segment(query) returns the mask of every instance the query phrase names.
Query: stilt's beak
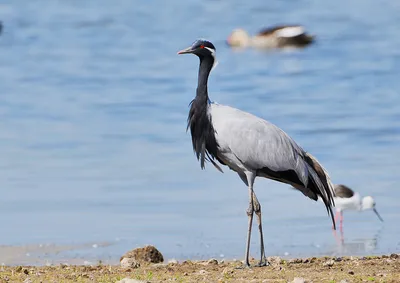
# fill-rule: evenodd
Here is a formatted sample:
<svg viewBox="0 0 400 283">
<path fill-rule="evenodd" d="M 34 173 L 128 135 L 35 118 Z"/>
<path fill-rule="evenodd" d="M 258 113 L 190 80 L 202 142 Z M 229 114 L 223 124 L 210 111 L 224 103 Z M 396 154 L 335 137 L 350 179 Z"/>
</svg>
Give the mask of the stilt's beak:
<svg viewBox="0 0 400 283">
<path fill-rule="evenodd" d="M 373 210 L 377 216 L 380 220 L 381 222 L 385 222 L 383 220 L 375 208 L 373 208 Z"/>
<path fill-rule="evenodd" d="M 179 51 L 177 53 L 178 55 L 183 54 L 189 54 L 193 52 L 192 46 L 191 46 L 187 48 Z"/>
</svg>

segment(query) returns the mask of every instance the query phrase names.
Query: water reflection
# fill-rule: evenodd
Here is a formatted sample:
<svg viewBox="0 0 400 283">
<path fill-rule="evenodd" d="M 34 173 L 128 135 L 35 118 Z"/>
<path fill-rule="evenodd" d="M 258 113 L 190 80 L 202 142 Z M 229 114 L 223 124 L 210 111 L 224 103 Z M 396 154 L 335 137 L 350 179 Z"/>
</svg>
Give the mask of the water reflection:
<svg viewBox="0 0 400 283">
<path fill-rule="evenodd" d="M 369 254 L 373 253 L 377 248 L 378 244 L 383 228 L 384 227 L 379 227 L 377 231 L 371 236 L 367 236 L 362 238 L 358 237 L 356 238 L 346 237 L 345 239 L 343 229 L 337 232 L 338 231 L 333 230 L 333 235 L 335 239 L 336 243 L 335 249 L 333 253 L 338 256 L 350 255 Z"/>
</svg>

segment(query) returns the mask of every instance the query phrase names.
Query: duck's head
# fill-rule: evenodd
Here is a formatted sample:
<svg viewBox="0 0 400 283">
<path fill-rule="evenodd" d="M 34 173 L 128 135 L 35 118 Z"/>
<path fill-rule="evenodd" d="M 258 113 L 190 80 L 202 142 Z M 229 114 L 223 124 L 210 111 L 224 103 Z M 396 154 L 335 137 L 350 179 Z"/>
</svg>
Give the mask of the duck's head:
<svg viewBox="0 0 400 283">
<path fill-rule="evenodd" d="M 249 35 L 245 30 L 241 29 L 236 29 L 232 31 L 232 33 L 228 36 L 227 40 L 227 44 L 233 47 L 245 47 L 249 45 L 251 40 Z"/>
</svg>

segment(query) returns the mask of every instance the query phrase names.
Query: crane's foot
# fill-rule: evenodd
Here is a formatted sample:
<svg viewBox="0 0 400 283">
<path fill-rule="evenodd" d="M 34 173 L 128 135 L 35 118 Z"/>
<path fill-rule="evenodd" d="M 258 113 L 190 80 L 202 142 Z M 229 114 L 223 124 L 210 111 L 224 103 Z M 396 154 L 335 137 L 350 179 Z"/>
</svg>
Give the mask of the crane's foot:
<svg viewBox="0 0 400 283">
<path fill-rule="evenodd" d="M 257 265 L 256 263 L 255 267 L 261 267 L 270 266 L 271 264 L 265 259 L 263 260 L 261 260 Z"/>
</svg>

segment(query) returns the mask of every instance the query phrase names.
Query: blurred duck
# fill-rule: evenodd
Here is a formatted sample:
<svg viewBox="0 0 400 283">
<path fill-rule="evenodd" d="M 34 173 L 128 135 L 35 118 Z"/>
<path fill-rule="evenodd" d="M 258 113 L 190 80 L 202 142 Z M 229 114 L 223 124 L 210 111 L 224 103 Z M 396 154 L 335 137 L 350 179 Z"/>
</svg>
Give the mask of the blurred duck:
<svg viewBox="0 0 400 283">
<path fill-rule="evenodd" d="M 315 40 L 315 36 L 313 35 L 306 34 L 305 30 L 303 26 L 295 25 L 280 25 L 261 30 L 258 34 L 252 37 L 243 29 L 235 29 L 230 35 L 227 40 L 228 44 L 233 47 L 243 47 L 268 48 L 300 47 L 304 47 L 310 44 Z"/>
</svg>

